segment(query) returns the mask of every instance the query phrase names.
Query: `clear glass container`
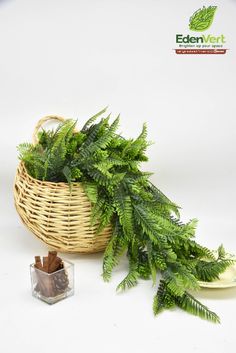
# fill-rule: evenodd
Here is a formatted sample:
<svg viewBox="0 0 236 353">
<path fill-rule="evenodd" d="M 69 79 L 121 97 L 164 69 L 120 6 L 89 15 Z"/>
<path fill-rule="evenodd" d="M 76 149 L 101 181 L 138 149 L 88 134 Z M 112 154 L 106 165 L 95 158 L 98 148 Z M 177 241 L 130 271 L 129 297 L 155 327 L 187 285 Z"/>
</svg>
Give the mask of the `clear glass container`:
<svg viewBox="0 0 236 353">
<path fill-rule="evenodd" d="M 71 262 L 61 259 L 63 260 L 64 268 L 61 269 L 52 273 L 48 273 L 36 268 L 34 263 L 30 265 L 32 295 L 37 298 L 49 304 L 53 304 L 74 294 L 74 266 Z"/>
</svg>

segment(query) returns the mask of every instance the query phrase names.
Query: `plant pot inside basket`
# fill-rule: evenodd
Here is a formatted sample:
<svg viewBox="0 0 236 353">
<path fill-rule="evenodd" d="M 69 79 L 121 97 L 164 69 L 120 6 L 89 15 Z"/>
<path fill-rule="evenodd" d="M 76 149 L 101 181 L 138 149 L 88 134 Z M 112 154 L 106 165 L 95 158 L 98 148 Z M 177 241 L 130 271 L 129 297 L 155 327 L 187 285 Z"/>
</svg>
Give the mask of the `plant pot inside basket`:
<svg viewBox="0 0 236 353">
<path fill-rule="evenodd" d="M 101 233 L 97 234 L 97 225 L 91 227 L 91 204 L 83 188 L 81 183 L 73 183 L 71 192 L 68 184 L 63 182 L 55 183 L 54 182 L 40 181 L 31 177 L 27 172 L 23 163 L 21 162 L 17 169 L 14 187 L 14 193 L 15 207 L 23 222 L 31 232 L 51 247 L 61 252 L 82 253 L 94 253 L 104 250 L 110 238 L 112 230 L 110 226 L 105 228 Z"/>
</svg>

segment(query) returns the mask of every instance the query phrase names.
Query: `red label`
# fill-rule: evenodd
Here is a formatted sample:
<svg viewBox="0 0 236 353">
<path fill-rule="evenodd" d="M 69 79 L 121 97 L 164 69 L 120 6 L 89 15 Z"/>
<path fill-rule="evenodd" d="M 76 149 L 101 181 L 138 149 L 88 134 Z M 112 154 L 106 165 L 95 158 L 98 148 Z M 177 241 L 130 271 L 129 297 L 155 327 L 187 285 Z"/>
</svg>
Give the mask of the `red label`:
<svg viewBox="0 0 236 353">
<path fill-rule="evenodd" d="M 228 49 L 175 49 L 175 53 L 178 54 L 225 54 Z"/>
</svg>

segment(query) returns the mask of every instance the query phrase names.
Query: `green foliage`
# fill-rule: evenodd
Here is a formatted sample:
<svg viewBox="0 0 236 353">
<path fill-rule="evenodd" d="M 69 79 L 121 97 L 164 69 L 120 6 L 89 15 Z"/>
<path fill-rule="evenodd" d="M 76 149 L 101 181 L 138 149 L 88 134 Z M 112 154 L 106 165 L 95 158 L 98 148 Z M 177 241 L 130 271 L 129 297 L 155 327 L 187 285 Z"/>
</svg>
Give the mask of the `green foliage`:
<svg viewBox="0 0 236 353">
<path fill-rule="evenodd" d="M 129 260 L 129 272 L 127 275 L 120 283 L 117 287 L 117 291 L 121 290 L 122 291 L 126 289 L 134 287 L 138 283 L 138 279 L 140 276 L 138 269 L 138 258 L 134 258 L 134 259 L 130 257 Z"/>
<path fill-rule="evenodd" d="M 209 310 L 206 306 L 201 303 L 195 298 L 190 294 L 186 292 L 180 297 L 176 297 L 175 301 L 178 306 L 189 313 L 200 317 L 204 319 L 206 319 L 215 323 L 220 323 L 220 320 L 218 316 L 213 312 Z"/>
<path fill-rule="evenodd" d="M 153 301 L 153 311 L 155 316 L 165 309 L 167 309 L 171 308 L 175 306 L 175 300 L 173 295 L 168 290 L 168 289 L 164 280 L 160 280 L 159 286 L 156 294 Z"/>
<path fill-rule="evenodd" d="M 117 217 L 113 226 L 114 227 L 112 236 L 104 253 L 103 262 L 103 278 L 106 282 L 110 280 L 113 268 L 118 264 L 119 260 L 119 259 L 126 249 L 127 247 L 127 243 L 125 239 L 122 227 L 119 221 Z"/>
<path fill-rule="evenodd" d="M 207 281 L 209 282 L 214 280 L 219 279 L 219 275 L 223 272 L 231 265 L 234 263 L 234 260 L 227 258 L 227 255 L 222 245 L 218 248 L 218 252 L 217 256 L 210 260 L 211 261 L 204 259 L 199 259 L 196 265 L 195 270 L 195 277 L 202 281 Z"/>
<path fill-rule="evenodd" d="M 175 294 L 169 289 L 165 281 L 161 279 L 157 293 L 154 298 L 153 303 L 153 309 L 155 316 L 165 309 L 170 309 L 176 305 L 187 312 L 200 317 L 206 319 L 215 323 L 220 323 L 219 317 L 213 312 L 209 310 L 206 306 L 201 303 L 189 293 L 185 290 L 181 295 Z"/>
<path fill-rule="evenodd" d="M 110 223 L 114 231 L 104 253 L 103 262 L 103 277 L 105 281 L 109 281 L 113 270 L 118 264 L 122 255 L 126 252 L 129 262 L 129 270 L 127 275 L 118 286 L 116 290 L 123 290 L 135 286 L 139 279 L 151 279 L 155 287 L 159 276 L 161 276 L 153 304 L 153 310 L 156 315 L 164 309 L 178 306 L 190 313 L 215 322 L 219 321 L 218 317 L 189 294 L 187 290 L 199 290 L 198 280 L 211 281 L 217 278 L 233 261 L 226 256 L 223 246 L 219 247 L 217 257 L 207 248 L 197 243 L 194 239 L 197 220 L 194 219 L 185 224 L 180 221 L 179 207 L 171 201 L 155 186 L 149 180 L 151 173 L 142 172 L 139 167 L 140 163 L 147 160 L 145 153 L 148 144 L 147 139 L 147 129 L 145 123 L 140 135 L 135 139 L 126 139 L 117 133 L 119 117 L 109 124 L 110 115 L 103 117 L 106 112 L 106 108 L 88 120 L 80 132 L 74 132 L 75 122 L 70 119 L 63 123 L 54 131 L 43 131 L 39 133 L 39 141 L 37 145 L 23 144 L 19 146 L 19 157 L 24 163 L 29 174 L 34 178 L 56 182 L 68 182 L 72 190 L 74 182 L 81 182 L 92 205 L 91 224 L 98 225 L 98 234 Z M 99 117 L 100 121 L 95 123 Z"/>
</svg>

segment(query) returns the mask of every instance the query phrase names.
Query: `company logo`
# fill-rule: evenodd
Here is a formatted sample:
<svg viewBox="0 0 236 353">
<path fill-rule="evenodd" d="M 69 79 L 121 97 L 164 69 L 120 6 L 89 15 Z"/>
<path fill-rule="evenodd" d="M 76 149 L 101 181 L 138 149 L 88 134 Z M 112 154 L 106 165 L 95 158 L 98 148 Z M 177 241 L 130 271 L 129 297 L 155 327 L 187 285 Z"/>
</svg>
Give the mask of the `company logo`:
<svg viewBox="0 0 236 353">
<path fill-rule="evenodd" d="M 190 18 L 189 23 L 189 29 L 193 31 L 196 31 L 201 32 L 206 30 L 210 28 L 212 24 L 215 14 L 217 7 L 218 6 L 210 6 L 206 8 L 204 5 L 203 8 L 196 11 L 193 14 Z"/>
<path fill-rule="evenodd" d="M 198 35 L 188 34 L 183 34 L 177 33 L 175 40 L 177 48 L 175 50 L 175 54 L 225 54 L 227 50 L 224 46 L 226 39 L 224 34 L 220 34 L 214 35 L 210 33 L 206 33 Z M 195 32 L 204 32 L 208 30 L 211 26 L 214 20 L 215 14 L 218 6 L 211 6 L 207 7 L 203 6 L 203 7 L 194 12 L 192 16 L 190 17 L 188 26 L 190 31 Z"/>
</svg>

